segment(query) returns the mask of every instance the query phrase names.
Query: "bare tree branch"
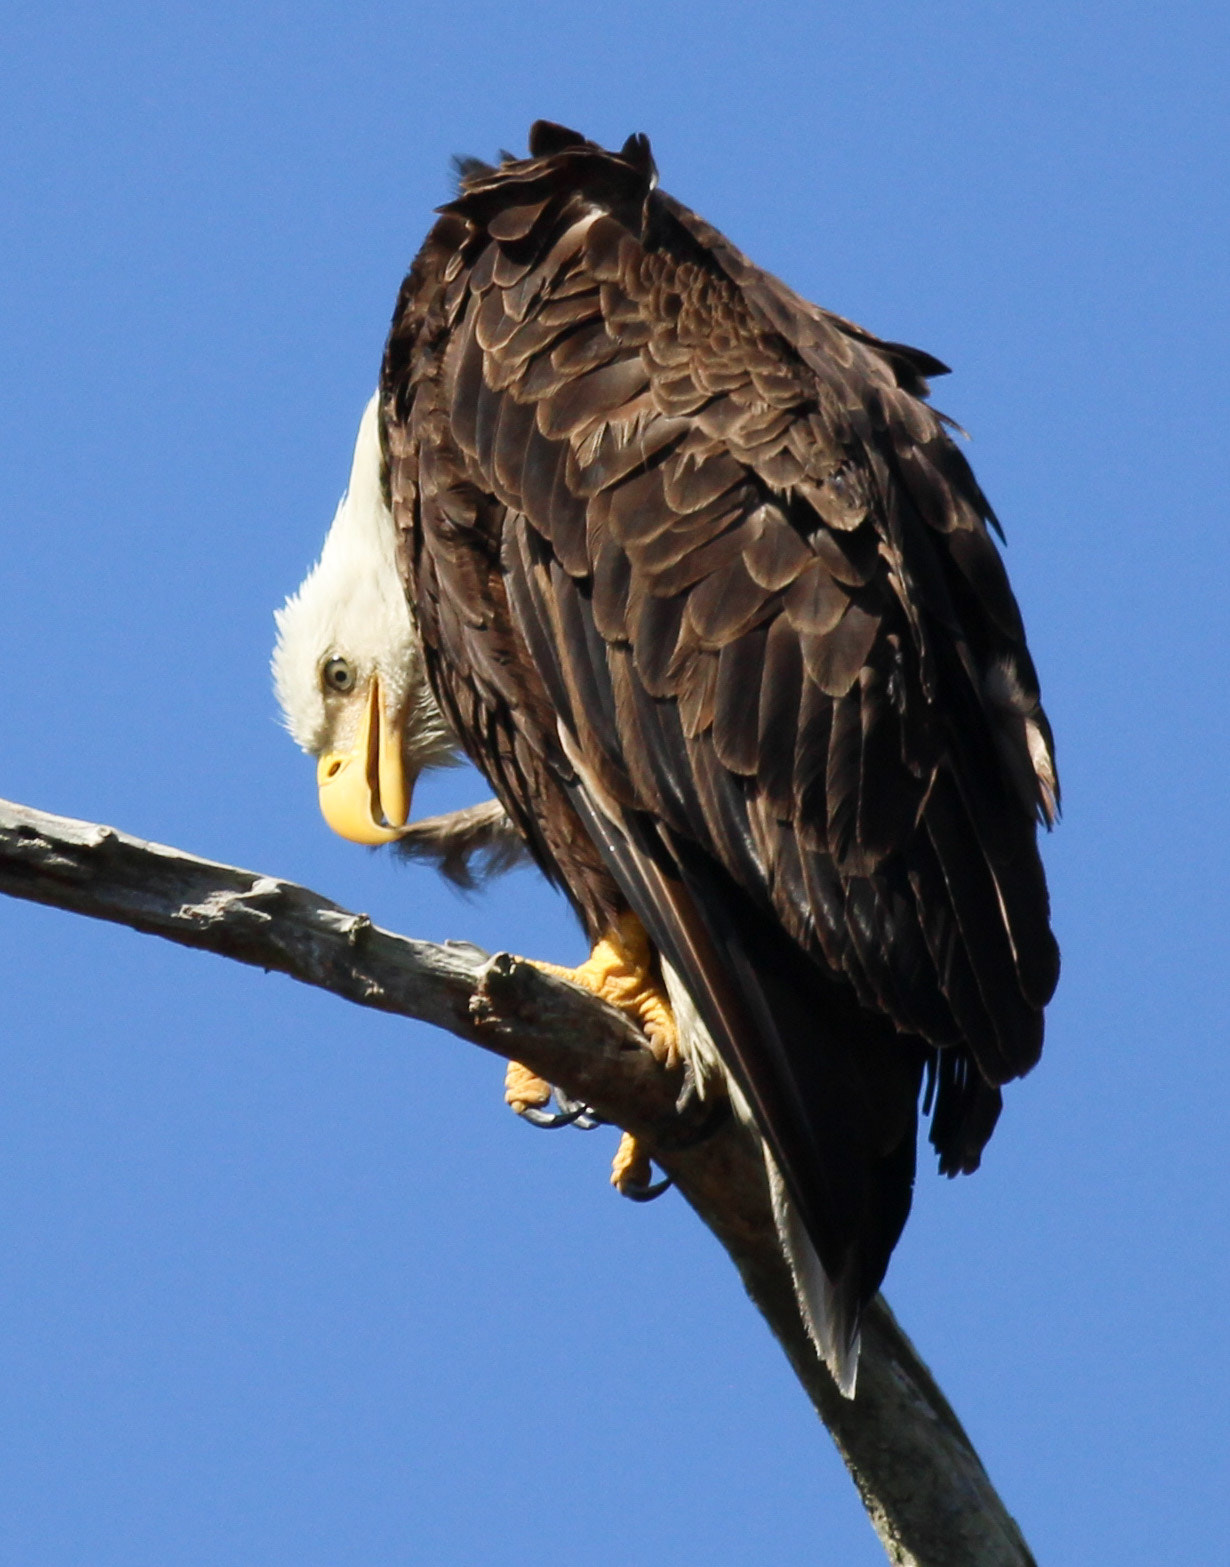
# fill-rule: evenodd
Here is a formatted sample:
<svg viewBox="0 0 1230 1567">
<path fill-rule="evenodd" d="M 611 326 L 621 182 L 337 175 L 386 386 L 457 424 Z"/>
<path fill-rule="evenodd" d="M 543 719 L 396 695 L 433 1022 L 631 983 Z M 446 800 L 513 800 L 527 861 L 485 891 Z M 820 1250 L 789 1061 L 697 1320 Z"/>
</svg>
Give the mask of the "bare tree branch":
<svg viewBox="0 0 1230 1567">
<path fill-rule="evenodd" d="M 843 1400 L 809 1344 L 776 1240 L 760 1152 L 733 1116 L 705 1127 L 703 1108 L 677 1112 L 678 1079 L 658 1065 L 631 1023 L 593 996 L 504 953 L 491 958 L 468 944 L 433 945 L 388 932 L 293 883 L 198 858 L 99 826 L 0 802 L 0 892 L 122 924 L 288 975 L 363 1005 L 437 1025 L 508 1059 L 517 1059 L 608 1120 L 645 1138 L 654 1157 L 726 1249 L 846 1461 L 890 1561 L 902 1567 L 1035 1567 L 1034 1558 L 994 1490 L 959 1421 L 881 1297 L 866 1314 L 856 1399 Z"/>
</svg>

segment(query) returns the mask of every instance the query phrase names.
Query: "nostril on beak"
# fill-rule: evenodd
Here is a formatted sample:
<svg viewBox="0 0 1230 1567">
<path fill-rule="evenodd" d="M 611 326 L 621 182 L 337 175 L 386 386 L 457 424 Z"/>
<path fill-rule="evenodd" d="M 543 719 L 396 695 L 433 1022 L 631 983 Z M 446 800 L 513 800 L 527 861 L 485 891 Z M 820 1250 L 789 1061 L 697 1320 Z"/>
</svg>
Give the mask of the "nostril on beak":
<svg viewBox="0 0 1230 1567">
<path fill-rule="evenodd" d="M 332 779 L 341 770 L 342 764 L 341 759 L 336 759 L 329 764 L 326 773 L 326 779 Z"/>
</svg>

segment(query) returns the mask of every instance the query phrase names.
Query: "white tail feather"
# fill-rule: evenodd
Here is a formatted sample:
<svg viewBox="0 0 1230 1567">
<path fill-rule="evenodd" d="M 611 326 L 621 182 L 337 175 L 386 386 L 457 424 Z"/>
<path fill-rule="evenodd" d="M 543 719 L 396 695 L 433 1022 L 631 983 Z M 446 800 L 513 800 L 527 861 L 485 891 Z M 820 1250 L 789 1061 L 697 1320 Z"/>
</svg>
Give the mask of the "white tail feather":
<svg viewBox="0 0 1230 1567">
<path fill-rule="evenodd" d="M 775 1224 L 784 1257 L 790 1267 L 801 1316 L 811 1341 L 845 1397 L 854 1397 L 859 1351 L 858 1334 L 846 1343 L 834 1288 L 810 1239 L 769 1148 L 761 1137 Z M 710 1035 L 699 1016 L 685 985 L 669 964 L 662 965 L 684 1055 L 690 1061 L 701 1098 L 707 1097 L 715 1081 L 724 1084 L 733 1108 L 739 1119 L 760 1137 L 760 1131 L 748 1101 L 724 1065 Z"/>
<path fill-rule="evenodd" d="M 859 1336 L 856 1332 L 848 1344 L 841 1330 L 835 1292 L 792 1200 L 768 1145 L 763 1144 L 764 1156 L 775 1221 L 784 1254 L 791 1270 L 800 1311 L 810 1338 L 834 1378 L 840 1392 L 849 1399 L 854 1397 L 859 1354 Z"/>
</svg>

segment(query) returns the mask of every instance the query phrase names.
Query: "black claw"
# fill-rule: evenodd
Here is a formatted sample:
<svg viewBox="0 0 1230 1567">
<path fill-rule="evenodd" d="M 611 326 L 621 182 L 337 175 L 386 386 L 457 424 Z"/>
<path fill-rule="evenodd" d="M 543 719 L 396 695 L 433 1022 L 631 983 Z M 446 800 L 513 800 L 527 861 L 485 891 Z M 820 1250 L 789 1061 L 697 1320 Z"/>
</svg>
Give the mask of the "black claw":
<svg viewBox="0 0 1230 1567">
<path fill-rule="evenodd" d="M 583 1113 L 583 1106 L 567 1111 L 548 1111 L 535 1106 L 527 1106 L 520 1111 L 520 1117 L 531 1125 L 541 1129 L 553 1129 L 577 1124 Z"/>
<path fill-rule="evenodd" d="M 701 1098 L 695 1070 L 691 1059 L 684 1059 L 682 1083 L 675 1102 L 676 1114 L 683 1115 Z"/>
<path fill-rule="evenodd" d="M 646 1203 L 661 1197 L 674 1183 L 668 1175 L 655 1182 L 644 1184 L 632 1182 L 625 1182 L 617 1188 L 623 1196 L 635 1202 Z"/>
<path fill-rule="evenodd" d="M 603 1120 L 592 1107 L 570 1097 L 557 1088 L 554 1091 L 556 1102 L 563 1113 L 575 1116 L 572 1124 L 581 1130 L 591 1130 L 605 1124 Z"/>
<path fill-rule="evenodd" d="M 534 1106 L 526 1106 L 520 1113 L 523 1120 L 540 1129 L 554 1129 L 571 1126 L 581 1130 L 591 1130 L 604 1123 L 592 1108 L 582 1102 L 573 1100 L 557 1089 L 552 1090 L 558 1109 L 553 1111 Z"/>
</svg>

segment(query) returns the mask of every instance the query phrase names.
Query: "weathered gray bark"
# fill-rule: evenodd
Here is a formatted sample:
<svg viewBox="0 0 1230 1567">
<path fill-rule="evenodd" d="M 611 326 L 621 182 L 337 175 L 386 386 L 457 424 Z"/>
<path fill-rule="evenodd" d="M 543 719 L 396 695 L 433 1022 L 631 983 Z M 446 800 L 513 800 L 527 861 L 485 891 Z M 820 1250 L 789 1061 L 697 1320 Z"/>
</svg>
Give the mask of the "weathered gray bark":
<svg viewBox="0 0 1230 1567">
<path fill-rule="evenodd" d="M 0 892 L 116 922 L 285 974 L 363 1005 L 438 1025 L 505 1058 L 519 1060 L 610 1121 L 646 1139 L 655 1158 L 726 1249 L 846 1461 L 889 1559 L 902 1567 L 1033 1567 L 1034 1560 L 946 1400 L 881 1298 L 865 1316 L 857 1397 L 843 1400 L 810 1346 L 776 1240 L 759 1150 L 731 1116 L 697 1141 L 694 1111 L 682 1117 L 674 1107 L 679 1082 L 657 1064 L 632 1024 L 595 997 L 506 954 L 491 957 L 466 944 L 434 945 L 393 934 L 293 883 L 194 857 L 102 827 L 0 802 Z"/>
</svg>

